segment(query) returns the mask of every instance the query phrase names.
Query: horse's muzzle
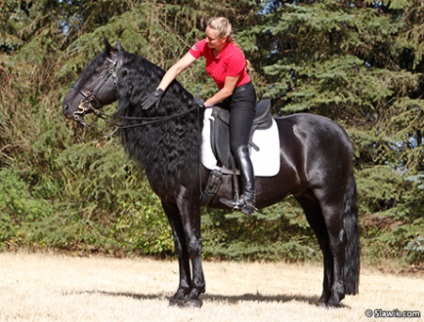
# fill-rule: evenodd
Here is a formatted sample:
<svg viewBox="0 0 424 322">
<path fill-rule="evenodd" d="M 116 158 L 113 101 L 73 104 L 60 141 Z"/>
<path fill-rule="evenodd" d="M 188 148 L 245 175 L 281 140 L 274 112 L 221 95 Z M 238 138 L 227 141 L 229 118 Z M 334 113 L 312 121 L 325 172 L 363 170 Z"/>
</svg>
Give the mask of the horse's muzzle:
<svg viewBox="0 0 424 322">
<path fill-rule="evenodd" d="M 64 102 L 63 101 L 62 107 L 62 111 L 64 115 L 67 119 L 72 119 L 74 118 L 73 113 L 70 112 L 70 107 L 68 103 Z"/>
<path fill-rule="evenodd" d="M 77 109 L 77 110 L 72 113 L 72 119 L 82 126 L 89 126 L 89 124 L 85 122 L 84 118 L 86 114 L 91 113 L 95 110 L 93 106 L 92 107 L 93 100 L 85 99 L 83 99 L 80 103 Z"/>
</svg>

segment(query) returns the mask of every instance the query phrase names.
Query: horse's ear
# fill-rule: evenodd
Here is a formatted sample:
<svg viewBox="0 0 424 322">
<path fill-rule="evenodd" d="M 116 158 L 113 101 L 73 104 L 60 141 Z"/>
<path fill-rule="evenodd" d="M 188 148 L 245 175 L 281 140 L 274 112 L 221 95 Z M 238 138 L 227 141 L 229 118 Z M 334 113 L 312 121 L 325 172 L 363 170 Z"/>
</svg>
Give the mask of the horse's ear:
<svg viewBox="0 0 424 322">
<path fill-rule="evenodd" d="M 104 41 L 106 52 L 110 53 L 112 50 L 113 49 L 111 45 L 106 37 L 104 37 Z"/>
<path fill-rule="evenodd" d="M 123 49 L 120 42 L 118 42 L 120 41 L 116 42 L 115 48 L 118 52 L 122 52 L 123 50 Z"/>
</svg>

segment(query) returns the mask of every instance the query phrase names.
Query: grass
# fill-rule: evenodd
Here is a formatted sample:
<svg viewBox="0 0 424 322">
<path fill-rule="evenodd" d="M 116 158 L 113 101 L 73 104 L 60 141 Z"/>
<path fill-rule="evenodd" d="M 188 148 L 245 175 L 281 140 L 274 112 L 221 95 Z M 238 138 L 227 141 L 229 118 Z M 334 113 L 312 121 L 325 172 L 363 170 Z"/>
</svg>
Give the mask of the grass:
<svg viewBox="0 0 424 322">
<path fill-rule="evenodd" d="M 282 263 L 262 263 L 204 262 L 207 285 L 207 293 L 202 296 L 205 305 L 200 309 L 184 309 L 168 307 L 168 299 L 178 287 L 178 267 L 176 261 L 158 261 L 144 258 L 120 259 L 97 257 L 85 258 L 46 254 L 2 253 L 0 257 L 0 321 L 221 321 L 363 321 L 373 321 L 365 316 L 365 310 L 418 310 L 424 313 L 424 282 L 421 276 L 397 276 L 393 274 L 384 274 L 371 268 L 362 269 L 360 295 L 348 296 L 343 302 L 345 308 L 328 310 L 316 307 L 321 290 L 322 268 L 317 265 L 298 265 Z M 407 321 L 419 321 L 416 317 Z"/>
</svg>

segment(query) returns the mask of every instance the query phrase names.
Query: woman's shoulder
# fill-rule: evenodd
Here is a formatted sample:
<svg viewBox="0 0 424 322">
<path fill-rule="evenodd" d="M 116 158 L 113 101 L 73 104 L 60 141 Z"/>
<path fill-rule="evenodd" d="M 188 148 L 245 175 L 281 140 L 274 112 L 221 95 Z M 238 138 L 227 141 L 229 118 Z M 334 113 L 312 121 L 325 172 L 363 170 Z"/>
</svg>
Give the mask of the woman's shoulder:
<svg viewBox="0 0 424 322">
<path fill-rule="evenodd" d="M 189 51 L 193 56 L 197 58 L 203 55 L 204 55 L 205 49 L 206 48 L 207 48 L 205 39 L 202 39 L 194 44 L 190 49 Z"/>
<path fill-rule="evenodd" d="M 230 42 L 229 42 L 226 48 L 225 53 L 228 58 L 235 59 L 240 58 L 245 59 L 244 54 L 242 50 L 237 44 Z"/>
<path fill-rule="evenodd" d="M 206 46 L 206 39 L 202 39 L 198 41 L 193 45 L 192 49 L 193 48 L 195 51 L 196 49 L 201 50 L 203 51 Z"/>
</svg>

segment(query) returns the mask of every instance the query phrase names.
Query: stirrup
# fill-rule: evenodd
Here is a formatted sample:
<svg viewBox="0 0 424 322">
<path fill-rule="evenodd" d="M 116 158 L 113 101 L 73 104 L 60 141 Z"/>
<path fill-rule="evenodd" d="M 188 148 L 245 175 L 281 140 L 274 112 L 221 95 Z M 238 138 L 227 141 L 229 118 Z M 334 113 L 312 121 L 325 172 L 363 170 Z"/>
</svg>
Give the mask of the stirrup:
<svg viewBox="0 0 424 322">
<path fill-rule="evenodd" d="M 245 203 L 241 203 L 241 198 L 239 197 L 234 198 L 236 199 L 219 198 L 220 202 L 230 208 L 235 211 L 241 210 Z"/>
<path fill-rule="evenodd" d="M 240 211 L 247 215 L 252 215 L 253 212 L 259 210 L 251 203 L 245 203 L 245 204 L 241 209 Z"/>
<path fill-rule="evenodd" d="M 250 202 L 246 202 L 245 198 L 242 194 L 239 198 L 234 199 L 220 198 L 220 202 L 225 205 L 229 207 L 234 211 L 240 211 L 247 215 L 251 215 L 254 211 L 258 210 L 254 205 L 254 204 Z"/>
</svg>

